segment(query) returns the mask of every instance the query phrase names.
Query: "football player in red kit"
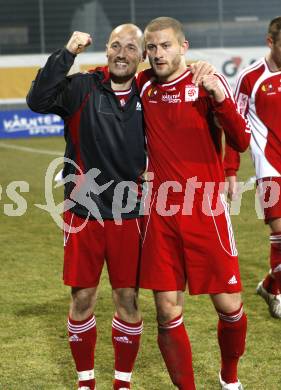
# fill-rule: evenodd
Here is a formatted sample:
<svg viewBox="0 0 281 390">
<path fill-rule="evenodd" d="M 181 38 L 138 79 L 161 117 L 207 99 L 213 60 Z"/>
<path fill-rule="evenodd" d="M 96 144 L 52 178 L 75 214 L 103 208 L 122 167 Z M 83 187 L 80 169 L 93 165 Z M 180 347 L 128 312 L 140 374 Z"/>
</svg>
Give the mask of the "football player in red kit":
<svg viewBox="0 0 281 390">
<path fill-rule="evenodd" d="M 257 183 L 259 187 L 265 222 L 270 228 L 270 271 L 263 280 L 258 283 L 257 292 L 268 303 L 270 314 L 276 318 L 281 318 L 281 199 L 280 195 L 281 175 L 281 142 L 280 121 L 281 97 L 281 15 L 271 21 L 268 28 L 267 43 L 270 49 L 267 55 L 242 71 L 238 78 L 235 95 L 240 111 L 246 116 L 251 126 L 253 135 L 250 145 L 256 172 Z M 231 192 L 235 191 L 236 173 L 240 164 L 239 153 L 227 146 L 225 160 L 226 174 L 230 183 Z"/>
<path fill-rule="evenodd" d="M 241 152 L 247 148 L 250 140 L 250 131 L 245 120 L 238 112 L 227 83 L 222 75 L 208 75 L 203 77 L 202 85 L 196 86 L 192 81 L 192 75 L 185 62 L 185 54 L 188 48 L 181 24 L 173 18 L 163 17 L 150 21 L 145 30 L 145 47 L 152 69 L 143 72 L 138 76 L 145 118 L 149 163 L 148 170 L 154 178 L 153 189 L 149 192 L 150 206 L 144 224 L 144 237 L 140 276 L 140 287 L 154 290 L 158 325 L 158 344 L 173 383 L 178 388 L 184 390 L 195 390 L 190 343 L 183 322 L 183 309 L 184 293 L 187 283 L 190 294 L 209 294 L 219 317 L 218 326 L 218 339 L 221 352 L 221 367 L 219 378 L 221 389 L 241 390 L 242 386 L 237 376 L 238 361 L 244 352 L 247 323 L 240 294 L 241 286 L 237 254 L 230 220 L 223 194 L 224 171 L 222 161 L 222 127 L 227 141 L 232 147 Z"/>
</svg>

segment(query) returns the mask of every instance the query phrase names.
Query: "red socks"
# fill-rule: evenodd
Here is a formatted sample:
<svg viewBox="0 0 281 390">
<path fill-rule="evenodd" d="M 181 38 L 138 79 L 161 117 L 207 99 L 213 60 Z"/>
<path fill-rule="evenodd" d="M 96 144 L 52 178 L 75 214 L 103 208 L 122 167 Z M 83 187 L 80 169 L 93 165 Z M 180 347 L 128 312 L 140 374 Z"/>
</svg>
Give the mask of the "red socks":
<svg viewBox="0 0 281 390">
<path fill-rule="evenodd" d="M 277 287 L 281 290 L 281 232 L 274 232 L 276 233 L 271 233 L 270 238 L 271 247 L 270 260 L 271 270 L 276 282 Z M 273 294 L 276 295 L 278 294 Z"/>
<path fill-rule="evenodd" d="M 85 386 L 93 390 L 95 389 L 94 362 L 94 354 L 97 335 L 95 318 L 93 315 L 83 321 L 74 321 L 69 318 L 68 323 L 69 337 L 69 341 L 72 354 L 77 370 L 79 382 L 79 387 Z M 141 321 L 135 324 L 127 323 L 114 317 L 112 324 L 112 340 L 115 352 L 115 371 L 114 390 L 123 388 L 130 389 L 130 381 L 133 368 L 139 348 L 141 334 L 143 326 Z"/>
<path fill-rule="evenodd" d="M 276 295 L 280 294 L 280 290 L 279 289 L 278 284 L 275 279 L 270 275 L 272 274 L 267 274 L 267 275 L 264 280 L 262 285 L 268 293 L 270 293 L 274 295 Z"/>
<path fill-rule="evenodd" d="M 94 315 L 92 315 L 84 321 L 75 321 L 70 318 L 68 320 L 69 342 L 73 358 L 74 359 L 78 375 L 79 383 L 79 387 L 86 386 L 93 390 L 95 389 L 94 362 L 94 354 L 96 342 L 97 335 L 96 328 L 96 323 Z"/>
<path fill-rule="evenodd" d="M 141 335 L 143 328 L 143 323 L 142 321 L 132 324 L 119 319 L 115 316 L 112 322 L 112 343 L 114 348 L 115 356 L 115 369 L 114 390 L 123 389 L 130 389 L 130 383 L 132 372 L 134 365 L 139 349 Z"/>
<path fill-rule="evenodd" d="M 194 377 L 192 363 L 192 355 L 191 348 L 188 336 L 183 323 L 183 317 L 181 315 L 167 323 L 158 325 L 158 344 L 173 384 L 181 390 L 195 390 Z"/>
<path fill-rule="evenodd" d="M 158 324 L 158 344 L 172 381 L 180 390 L 195 390 L 194 376 L 192 365 L 192 354 L 189 339 L 183 323 L 183 317 L 181 315 L 165 324 Z M 221 373 L 222 379 L 227 383 L 237 382 L 237 369 L 239 358 L 244 354 L 247 323 L 246 316 L 241 305 L 240 309 L 232 313 L 219 313 L 218 334 L 222 362 Z M 138 353 L 142 328 L 142 321 L 132 324 L 114 317 L 112 324 L 112 341 L 115 353 L 115 371 L 114 390 L 125 389 L 130 389 L 130 383 L 133 367 Z M 88 386 L 90 390 L 94 390 L 95 386 L 94 365 L 94 354 L 97 335 L 95 317 L 93 315 L 83 321 L 68 320 L 69 342 L 72 354 L 75 362 L 79 380 L 79 387 Z"/>
<path fill-rule="evenodd" d="M 245 349 L 245 345 L 247 325 L 247 318 L 243 310 L 243 304 L 237 311 L 231 313 L 226 313 L 218 312 L 219 319 L 218 326 L 218 337 L 221 353 L 221 378 L 227 383 L 232 383 L 237 382 L 238 378 L 237 375 L 237 371 L 239 359 L 243 354 Z"/>
</svg>

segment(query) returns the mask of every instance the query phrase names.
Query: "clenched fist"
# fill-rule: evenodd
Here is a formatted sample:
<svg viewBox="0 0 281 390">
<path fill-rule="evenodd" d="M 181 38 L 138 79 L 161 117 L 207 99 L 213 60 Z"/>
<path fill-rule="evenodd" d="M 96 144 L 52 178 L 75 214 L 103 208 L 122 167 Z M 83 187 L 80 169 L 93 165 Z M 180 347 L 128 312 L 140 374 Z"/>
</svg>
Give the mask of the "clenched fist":
<svg viewBox="0 0 281 390">
<path fill-rule="evenodd" d="M 216 72 L 216 68 L 211 64 L 205 61 L 199 61 L 189 64 L 192 75 L 193 73 L 192 81 L 196 86 L 201 85 L 203 76 L 206 75 L 212 75 Z"/>
<path fill-rule="evenodd" d="M 72 35 L 66 46 L 66 49 L 73 54 L 78 54 L 84 51 L 86 47 L 90 45 L 92 43 L 92 39 L 90 35 L 90 34 L 82 32 L 76 31 L 72 34 Z"/>
<path fill-rule="evenodd" d="M 221 83 L 218 77 L 214 75 L 204 75 L 202 79 L 202 85 L 214 98 L 218 103 L 221 103 L 225 98 L 225 94 Z"/>
</svg>

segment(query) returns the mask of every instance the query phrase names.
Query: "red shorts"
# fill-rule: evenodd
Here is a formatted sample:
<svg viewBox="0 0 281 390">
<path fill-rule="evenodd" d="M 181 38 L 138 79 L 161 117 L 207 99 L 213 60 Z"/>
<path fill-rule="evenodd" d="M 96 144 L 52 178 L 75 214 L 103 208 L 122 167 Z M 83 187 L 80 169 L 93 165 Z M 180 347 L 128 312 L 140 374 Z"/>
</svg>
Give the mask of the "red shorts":
<svg viewBox="0 0 281 390">
<path fill-rule="evenodd" d="M 125 288 L 136 287 L 137 283 L 137 276 L 139 268 L 140 250 L 140 219 L 132 219 L 122 220 L 122 225 L 116 225 L 113 220 L 104 220 L 104 227 L 95 220 L 89 220 L 83 229 L 76 233 L 64 232 L 64 269 L 63 274 L 64 284 L 74 287 L 96 287 L 99 283 L 101 273 L 103 268 L 104 262 L 106 262 L 110 281 L 112 288 Z M 71 228 L 81 226 L 86 220 L 69 211 L 64 213 L 64 220 Z"/>
<path fill-rule="evenodd" d="M 140 274 L 140 287 L 160 291 L 184 291 L 188 283 L 189 294 L 203 294 L 232 293 L 241 291 L 241 284 L 237 253 L 230 219 L 224 198 L 220 197 L 218 201 L 223 211 L 220 215 L 216 216 L 210 211 L 209 215 L 205 215 L 202 211 L 202 202 L 196 201 L 193 206 L 192 215 L 184 215 L 180 212 L 173 216 L 165 217 L 158 214 L 154 205 L 149 216 L 144 217 L 144 238 Z"/>
<path fill-rule="evenodd" d="M 281 177 L 268 177 L 257 180 L 257 184 L 259 188 L 259 195 L 261 207 L 263 211 L 264 215 L 264 220 L 267 225 L 271 219 L 281 218 L 281 190 L 280 192 L 281 186 Z"/>
</svg>

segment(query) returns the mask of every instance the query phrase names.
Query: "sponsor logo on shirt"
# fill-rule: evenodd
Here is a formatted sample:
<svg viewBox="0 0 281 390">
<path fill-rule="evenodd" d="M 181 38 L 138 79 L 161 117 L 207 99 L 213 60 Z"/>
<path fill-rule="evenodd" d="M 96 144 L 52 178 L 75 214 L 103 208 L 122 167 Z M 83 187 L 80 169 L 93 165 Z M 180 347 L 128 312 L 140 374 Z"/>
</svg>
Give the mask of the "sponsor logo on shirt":
<svg viewBox="0 0 281 390">
<path fill-rule="evenodd" d="M 136 107 L 136 111 L 142 111 L 142 107 L 140 102 L 137 102 Z"/>
<path fill-rule="evenodd" d="M 180 92 L 177 94 L 170 94 L 166 93 L 162 95 L 162 100 L 163 102 L 172 103 L 181 103 Z"/>
<path fill-rule="evenodd" d="M 198 99 L 199 92 L 199 88 L 193 84 L 190 84 L 185 86 L 185 102 L 187 102 L 194 101 Z"/>
</svg>

